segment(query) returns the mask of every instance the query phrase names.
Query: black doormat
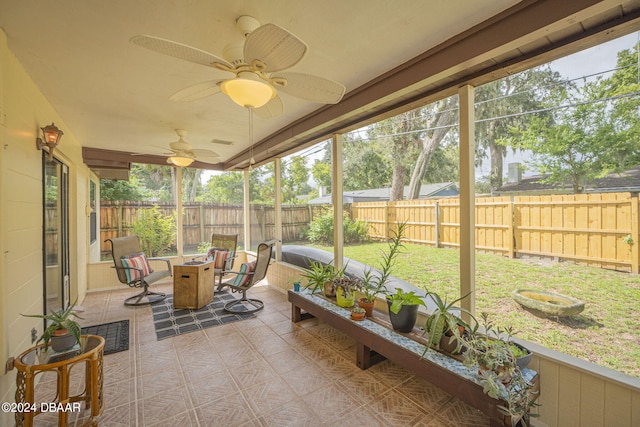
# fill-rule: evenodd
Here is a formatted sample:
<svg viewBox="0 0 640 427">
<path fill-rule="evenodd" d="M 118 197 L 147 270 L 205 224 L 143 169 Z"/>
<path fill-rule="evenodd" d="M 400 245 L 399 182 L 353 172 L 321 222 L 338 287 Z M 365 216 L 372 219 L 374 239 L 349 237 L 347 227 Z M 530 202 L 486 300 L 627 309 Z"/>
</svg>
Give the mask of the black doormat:
<svg viewBox="0 0 640 427">
<path fill-rule="evenodd" d="M 129 319 L 86 327 L 82 327 L 82 334 L 97 335 L 103 337 L 105 340 L 104 355 L 115 353 L 129 349 Z"/>
<path fill-rule="evenodd" d="M 169 294 L 163 301 L 153 304 L 152 307 L 153 316 L 157 339 L 160 340 L 178 335 L 255 317 L 254 313 L 236 314 L 224 311 L 224 305 L 236 298 L 227 291 L 221 291 L 215 293 L 213 301 L 198 310 L 180 309 L 175 309 L 173 305 L 173 295 Z"/>
</svg>

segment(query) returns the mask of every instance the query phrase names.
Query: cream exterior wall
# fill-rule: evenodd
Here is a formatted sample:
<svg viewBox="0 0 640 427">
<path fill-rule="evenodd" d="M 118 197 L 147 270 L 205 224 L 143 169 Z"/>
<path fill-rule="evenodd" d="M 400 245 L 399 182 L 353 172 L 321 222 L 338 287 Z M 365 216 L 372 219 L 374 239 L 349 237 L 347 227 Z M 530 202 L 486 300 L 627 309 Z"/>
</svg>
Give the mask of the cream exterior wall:
<svg viewBox="0 0 640 427">
<path fill-rule="evenodd" d="M 69 212 L 70 276 L 71 302 L 77 297 L 81 302 L 87 290 L 88 225 L 85 209 L 87 202 L 89 169 L 83 164 L 81 143 L 75 137 L 72 130 L 56 112 L 8 48 L 6 36 L 0 29 L 0 247 L 2 254 L 0 262 L 0 351 L 2 367 L 9 358 L 16 356 L 31 346 L 30 331 L 35 327 L 39 334 L 43 331 L 41 320 L 22 317 L 20 313 L 42 313 L 43 303 L 43 257 L 42 238 L 43 228 L 42 211 L 42 151 L 36 150 L 35 141 L 42 127 L 53 122 L 65 132 L 54 154 L 69 167 Z M 5 373 L 3 369 L 0 378 L 0 399 L 4 402 L 14 402 L 16 370 Z M 1 413 L 0 425 L 12 425 L 14 421 L 11 413 Z"/>
</svg>

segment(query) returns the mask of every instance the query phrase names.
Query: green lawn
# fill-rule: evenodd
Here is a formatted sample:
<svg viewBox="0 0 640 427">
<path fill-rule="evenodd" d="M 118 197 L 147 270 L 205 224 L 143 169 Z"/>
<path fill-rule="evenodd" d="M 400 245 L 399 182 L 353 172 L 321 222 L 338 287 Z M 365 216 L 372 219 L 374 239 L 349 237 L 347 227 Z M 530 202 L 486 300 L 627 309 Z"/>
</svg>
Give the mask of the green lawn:
<svg viewBox="0 0 640 427">
<path fill-rule="evenodd" d="M 518 332 L 517 337 L 536 342 L 551 348 L 640 378 L 640 330 L 637 326 L 640 322 L 640 276 L 636 275 L 577 265 L 569 262 L 551 262 L 536 260 L 511 259 L 489 254 L 476 254 L 476 313 L 488 312 L 497 324 L 503 326 L 513 325 Z M 450 249 L 438 249 L 420 245 L 408 244 L 398 258 L 396 266 L 392 274 L 420 288 L 435 292 L 451 301 L 459 296 L 459 251 Z M 512 291 L 519 288 L 528 288 L 569 295 L 583 300 L 587 305 L 581 314 L 568 318 L 550 319 L 538 317 L 520 307 L 510 296 Z M 375 267 L 379 266 L 380 254 L 387 246 L 384 242 L 344 247 L 344 255 Z"/>
</svg>

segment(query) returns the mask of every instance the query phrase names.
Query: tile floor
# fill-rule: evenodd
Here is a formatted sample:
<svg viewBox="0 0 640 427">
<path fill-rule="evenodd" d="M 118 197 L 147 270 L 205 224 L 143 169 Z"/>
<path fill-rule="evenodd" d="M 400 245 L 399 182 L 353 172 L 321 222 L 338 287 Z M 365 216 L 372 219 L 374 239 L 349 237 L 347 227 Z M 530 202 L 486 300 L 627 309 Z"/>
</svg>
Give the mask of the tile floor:
<svg viewBox="0 0 640 427">
<path fill-rule="evenodd" d="M 251 295 L 265 301 L 265 307 L 255 318 L 157 341 L 149 306 L 133 308 L 124 306 L 123 300 L 134 293 L 129 289 L 89 294 L 82 304 L 85 310 L 81 323 L 86 326 L 124 319 L 130 319 L 130 350 L 104 356 L 104 410 L 98 421 L 100 426 L 312 426 L 366 425 L 371 426 L 488 426 L 488 420 L 484 415 L 388 360 L 363 371 L 355 366 L 355 342 L 335 329 L 313 319 L 294 324 L 290 320 L 290 306 L 284 294 L 265 285 L 253 287 Z M 37 386 L 36 398 L 50 394 L 55 383 L 51 377 L 44 377 Z M 44 413 L 36 418 L 37 426 L 56 426 L 55 419 Z M 80 425 L 87 418 L 82 413 L 72 416 L 70 426 Z M 71 385 L 81 391 L 83 374 L 80 369 Z M 155 287 L 167 293 L 173 292 L 170 284 Z"/>
</svg>

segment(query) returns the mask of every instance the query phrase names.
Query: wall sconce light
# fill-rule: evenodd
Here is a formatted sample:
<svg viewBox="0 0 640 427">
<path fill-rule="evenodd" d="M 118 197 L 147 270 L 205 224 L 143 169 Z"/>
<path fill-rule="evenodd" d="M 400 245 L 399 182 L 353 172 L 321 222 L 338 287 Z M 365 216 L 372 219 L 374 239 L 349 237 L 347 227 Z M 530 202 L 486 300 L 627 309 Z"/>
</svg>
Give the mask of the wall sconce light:
<svg viewBox="0 0 640 427">
<path fill-rule="evenodd" d="M 64 134 L 62 130 L 58 129 L 53 123 L 42 128 L 41 127 L 43 138 L 38 137 L 36 140 L 36 146 L 39 151 L 46 145 L 49 149 L 49 154 L 48 156 L 49 160 L 53 160 L 53 154 L 54 148 L 58 145 L 62 135 Z"/>
</svg>

